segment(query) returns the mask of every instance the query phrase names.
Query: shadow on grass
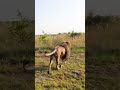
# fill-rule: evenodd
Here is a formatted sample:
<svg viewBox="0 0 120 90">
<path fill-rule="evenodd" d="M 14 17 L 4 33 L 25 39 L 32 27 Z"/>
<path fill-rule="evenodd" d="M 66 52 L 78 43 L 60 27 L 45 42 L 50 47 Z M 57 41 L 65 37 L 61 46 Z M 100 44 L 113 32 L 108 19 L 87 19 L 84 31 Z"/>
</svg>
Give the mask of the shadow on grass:
<svg viewBox="0 0 120 90">
<path fill-rule="evenodd" d="M 46 71 L 48 67 L 49 66 L 41 65 L 43 66 L 39 66 L 35 67 L 35 71 Z"/>
<path fill-rule="evenodd" d="M 43 65 L 41 66 L 39 66 L 35 67 L 35 71 L 39 71 L 43 72 L 44 71 L 48 71 L 49 66 Z M 53 70 L 53 71 L 58 69 L 55 68 L 57 67 L 52 67 L 51 70 Z"/>
</svg>

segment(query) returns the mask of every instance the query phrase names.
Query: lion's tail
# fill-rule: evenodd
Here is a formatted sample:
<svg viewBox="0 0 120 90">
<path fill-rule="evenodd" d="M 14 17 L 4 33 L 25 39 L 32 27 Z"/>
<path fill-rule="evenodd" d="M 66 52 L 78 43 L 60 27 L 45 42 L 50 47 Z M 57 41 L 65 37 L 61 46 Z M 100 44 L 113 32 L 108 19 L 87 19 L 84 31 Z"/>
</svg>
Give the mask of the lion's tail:
<svg viewBox="0 0 120 90">
<path fill-rule="evenodd" d="M 49 56 L 53 54 L 58 50 L 56 48 L 53 52 L 49 53 L 45 53 L 45 56 Z"/>
</svg>

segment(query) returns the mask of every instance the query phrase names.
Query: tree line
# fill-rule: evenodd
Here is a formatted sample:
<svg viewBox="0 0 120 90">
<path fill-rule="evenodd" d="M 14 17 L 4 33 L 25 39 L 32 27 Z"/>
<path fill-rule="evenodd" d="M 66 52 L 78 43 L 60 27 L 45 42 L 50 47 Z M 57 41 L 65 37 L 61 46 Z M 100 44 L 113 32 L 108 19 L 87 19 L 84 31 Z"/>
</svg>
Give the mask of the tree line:
<svg viewBox="0 0 120 90">
<path fill-rule="evenodd" d="M 89 26 L 93 26 L 93 25 L 97 27 L 99 31 L 99 28 L 102 27 L 105 31 L 111 23 L 117 23 L 115 22 L 119 23 L 118 22 L 120 23 L 120 17 L 118 16 L 114 16 L 110 15 L 112 16 L 108 15 L 103 16 L 101 15 L 94 15 L 94 13 L 92 12 L 88 12 L 90 13 L 86 16 L 85 21 L 85 27 L 88 28 Z"/>
</svg>

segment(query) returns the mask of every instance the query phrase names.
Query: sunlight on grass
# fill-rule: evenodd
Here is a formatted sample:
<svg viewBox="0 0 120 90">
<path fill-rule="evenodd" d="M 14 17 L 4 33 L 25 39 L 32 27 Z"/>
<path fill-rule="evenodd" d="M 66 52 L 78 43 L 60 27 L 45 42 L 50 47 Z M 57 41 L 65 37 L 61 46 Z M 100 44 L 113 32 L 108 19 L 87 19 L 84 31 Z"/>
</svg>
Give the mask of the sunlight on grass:
<svg viewBox="0 0 120 90">
<path fill-rule="evenodd" d="M 38 37 L 37 35 L 35 39 L 36 43 L 35 47 L 39 49 L 36 49 L 36 53 L 35 62 L 36 68 L 37 68 L 35 72 L 35 86 L 36 90 L 69 90 L 85 90 L 85 39 L 84 34 L 82 34 L 79 36 L 74 38 L 68 37 L 70 36 L 65 34 L 62 34 L 58 35 L 48 35 L 48 38 L 46 40 L 48 39 L 49 42 L 45 42 L 45 43 L 39 41 L 39 35 Z M 52 50 L 51 48 L 60 43 L 62 41 L 69 41 L 71 43 L 72 51 L 70 59 L 67 62 L 60 70 L 56 70 L 56 65 L 55 60 L 52 66 L 52 71 L 51 75 L 49 75 L 47 74 L 49 62 L 49 57 L 44 57 L 42 54 L 46 51 L 51 52 Z M 80 71 L 80 77 L 75 73 L 71 73 L 74 71 Z"/>
</svg>

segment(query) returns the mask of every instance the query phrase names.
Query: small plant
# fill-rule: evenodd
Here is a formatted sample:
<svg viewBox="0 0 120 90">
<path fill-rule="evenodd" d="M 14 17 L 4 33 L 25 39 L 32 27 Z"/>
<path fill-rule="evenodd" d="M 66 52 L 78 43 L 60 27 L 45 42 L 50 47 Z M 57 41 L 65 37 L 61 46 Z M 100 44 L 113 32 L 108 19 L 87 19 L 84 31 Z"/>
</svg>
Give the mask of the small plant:
<svg viewBox="0 0 120 90">
<path fill-rule="evenodd" d="M 74 38 L 80 36 L 80 33 L 77 33 L 73 31 L 70 33 L 69 32 L 70 37 Z"/>
<path fill-rule="evenodd" d="M 48 38 L 47 34 L 43 31 L 42 30 L 43 33 L 44 34 L 39 36 L 39 40 L 41 43 L 42 44 L 46 44 L 48 42 Z"/>
</svg>

